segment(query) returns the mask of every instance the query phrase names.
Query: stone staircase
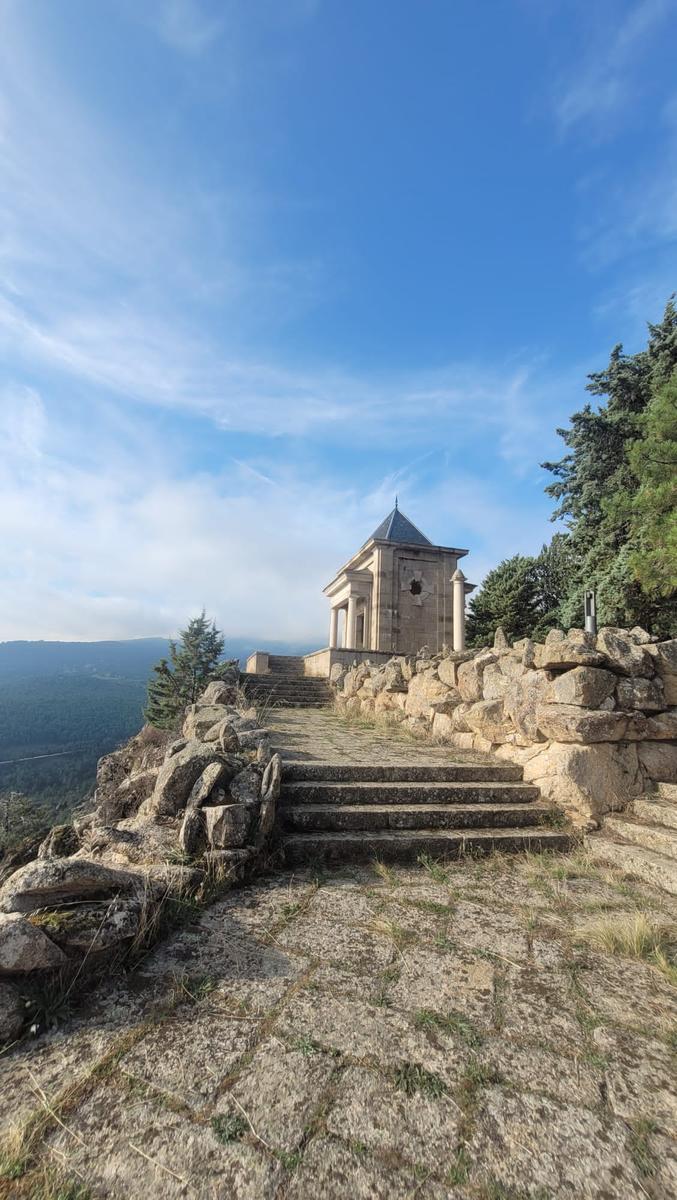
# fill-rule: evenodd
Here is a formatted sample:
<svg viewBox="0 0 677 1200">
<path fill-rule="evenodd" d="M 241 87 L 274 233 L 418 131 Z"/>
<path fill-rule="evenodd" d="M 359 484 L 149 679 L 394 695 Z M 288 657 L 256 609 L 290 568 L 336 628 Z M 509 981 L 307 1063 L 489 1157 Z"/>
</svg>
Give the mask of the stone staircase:
<svg viewBox="0 0 677 1200">
<path fill-rule="evenodd" d="M 295 656 L 269 655 L 269 673 L 245 673 L 242 677 L 242 685 L 254 703 L 287 707 L 307 707 L 312 708 L 323 707 L 331 703 L 332 694 L 326 679 L 305 676 L 303 658 Z"/>
<path fill-rule="evenodd" d="M 606 817 L 601 833 L 590 838 L 591 853 L 597 861 L 611 862 L 621 867 L 626 873 L 631 874 L 672 894 L 677 896 L 677 784 L 657 783 L 655 792 L 645 794 L 635 800 L 629 810 L 621 815 Z"/>
<path fill-rule="evenodd" d="M 458 763 L 417 765 L 284 762 L 280 806 L 281 839 L 285 862 L 291 865 L 320 861 L 334 862 L 376 858 L 385 861 L 415 861 L 423 852 L 435 858 L 496 850 L 569 850 L 573 835 L 562 827 L 561 811 L 542 802 L 537 787 L 523 783 L 520 766 L 498 762 L 492 763 Z"/>
</svg>

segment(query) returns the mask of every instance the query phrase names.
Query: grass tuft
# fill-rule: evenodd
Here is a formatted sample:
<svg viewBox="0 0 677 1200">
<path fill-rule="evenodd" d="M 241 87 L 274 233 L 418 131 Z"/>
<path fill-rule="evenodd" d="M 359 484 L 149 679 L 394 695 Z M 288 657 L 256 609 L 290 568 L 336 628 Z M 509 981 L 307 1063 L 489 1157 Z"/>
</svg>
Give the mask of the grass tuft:
<svg viewBox="0 0 677 1200">
<path fill-rule="evenodd" d="M 656 1172 L 658 1164 L 650 1143 L 650 1137 L 657 1129 L 656 1123 L 647 1118 L 641 1118 L 632 1123 L 630 1138 L 630 1152 L 639 1173 L 646 1178 L 651 1178 Z"/>
<path fill-rule="evenodd" d="M 609 954 L 644 961 L 655 967 L 665 975 L 671 983 L 677 984 L 677 960 L 675 954 L 677 935 L 674 927 L 656 921 L 642 911 L 634 914 L 618 914 L 576 931 L 576 938 L 597 950 Z"/>
<path fill-rule="evenodd" d="M 417 860 L 419 864 L 428 874 L 433 881 L 445 885 L 449 882 L 450 876 L 450 869 L 440 861 L 433 858 L 427 853 L 420 854 Z"/>
<path fill-rule="evenodd" d="M 212 1118 L 210 1123 L 213 1133 L 220 1142 L 225 1145 L 238 1140 L 247 1132 L 248 1128 L 247 1124 L 243 1118 L 236 1114 L 220 1114 Z"/>
<path fill-rule="evenodd" d="M 438 1098 L 445 1094 L 447 1090 L 446 1085 L 439 1075 L 426 1069 L 420 1065 L 405 1061 L 392 1070 L 392 1078 L 396 1088 L 411 1097 L 418 1093 L 431 1098 Z"/>
<path fill-rule="evenodd" d="M 478 1048 L 483 1040 L 482 1034 L 478 1031 L 470 1021 L 461 1014 L 453 1012 L 443 1015 L 432 1010 L 422 1009 L 415 1014 L 415 1024 L 417 1028 L 430 1031 L 439 1030 L 457 1036 L 470 1048 Z"/>
</svg>

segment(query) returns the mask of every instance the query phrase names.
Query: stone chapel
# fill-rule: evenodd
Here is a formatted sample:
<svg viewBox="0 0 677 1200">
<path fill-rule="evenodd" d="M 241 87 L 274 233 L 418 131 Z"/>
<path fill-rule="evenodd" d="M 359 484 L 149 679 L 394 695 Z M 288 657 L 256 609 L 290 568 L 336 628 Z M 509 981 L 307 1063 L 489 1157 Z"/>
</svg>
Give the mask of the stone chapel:
<svg viewBox="0 0 677 1200">
<path fill-rule="evenodd" d="M 427 645 L 434 653 L 441 650 L 443 643 L 458 650 L 464 645 L 465 598 L 474 588 L 459 569 L 458 560 L 469 552 L 460 548 L 435 545 L 400 511 L 396 500 L 395 507 L 364 544 L 323 590 L 330 603 L 329 649 L 390 654 L 412 654 Z"/>
</svg>

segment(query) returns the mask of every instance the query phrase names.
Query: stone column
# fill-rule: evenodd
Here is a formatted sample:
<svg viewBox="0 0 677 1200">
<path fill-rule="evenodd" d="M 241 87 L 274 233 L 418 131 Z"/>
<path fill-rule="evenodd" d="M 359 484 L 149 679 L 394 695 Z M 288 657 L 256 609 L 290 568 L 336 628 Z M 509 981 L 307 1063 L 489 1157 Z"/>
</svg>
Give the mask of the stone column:
<svg viewBox="0 0 677 1200">
<path fill-rule="evenodd" d="M 338 608 L 332 606 L 330 614 L 330 625 L 329 644 L 330 648 L 337 648 L 338 620 Z"/>
<path fill-rule="evenodd" d="M 355 649 L 356 635 L 356 621 L 357 597 L 354 595 L 350 595 L 348 601 L 346 628 L 346 649 Z"/>
<path fill-rule="evenodd" d="M 453 600 L 453 651 L 461 651 L 465 650 L 465 586 L 466 578 L 459 567 L 452 576 Z"/>
</svg>

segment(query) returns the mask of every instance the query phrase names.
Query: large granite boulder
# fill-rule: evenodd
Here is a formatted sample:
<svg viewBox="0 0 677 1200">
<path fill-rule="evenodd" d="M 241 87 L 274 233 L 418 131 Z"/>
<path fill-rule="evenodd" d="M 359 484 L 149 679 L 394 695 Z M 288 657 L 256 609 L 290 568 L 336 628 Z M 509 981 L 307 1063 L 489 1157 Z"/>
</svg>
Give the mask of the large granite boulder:
<svg viewBox="0 0 677 1200">
<path fill-rule="evenodd" d="M 226 705 L 197 703 L 187 708 L 182 730 L 183 736 L 188 740 L 203 740 L 205 734 L 213 727 L 219 724 L 230 715 L 231 710 Z"/>
<path fill-rule="evenodd" d="M 577 826 L 594 829 L 605 813 L 624 809 L 645 788 L 644 777 L 640 765 L 637 745 L 600 743 L 592 745 L 554 743 L 526 748 L 520 753 L 508 747 L 497 750 L 498 756 L 522 763 L 525 782 L 531 782 L 539 787 L 544 800 L 552 801 L 565 809 Z"/>
<path fill-rule="evenodd" d="M 0 890 L 0 913 L 30 913 L 40 908 L 47 907 L 70 900 L 98 897 L 111 897 L 120 892 L 126 892 L 138 889 L 142 882 L 138 874 L 108 867 L 100 863 L 74 857 L 75 858 L 35 860 L 20 868 L 7 879 Z"/>
<path fill-rule="evenodd" d="M 239 671 L 234 667 L 231 673 L 230 671 L 226 680 L 211 681 L 199 698 L 199 704 L 204 705 L 224 705 L 233 704 L 235 697 L 235 686 L 238 681 Z"/>
<path fill-rule="evenodd" d="M 233 776 L 237 771 L 239 764 L 233 760 L 225 760 L 218 754 L 214 745 L 191 740 L 163 764 L 158 774 L 154 790 L 151 796 L 144 804 L 141 811 L 145 814 L 155 817 L 174 816 L 184 808 L 194 785 L 206 767 L 215 762 L 224 761 Z"/>
<path fill-rule="evenodd" d="M 598 708 L 613 695 L 617 682 L 617 676 L 612 672 L 598 668 L 586 666 L 578 666 L 559 675 L 551 682 L 549 696 L 553 703 L 575 705 L 591 708 Z"/>
<path fill-rule="evenodd" d="M 192 858 L 198 855 L 204 848 L 206 844 L 206 830 L 204 812 L 202 808 L 195 806 L 188 806 L 185 811 L 178 835 L 179 846 L 186 855 Z"/>
<path fill-rule="evenodd" d="M 61 968 L 67 962 L 62 950 L 40 929 L 19 912 L 0 914 L 0 975 L 8 975 Z"/>
<path fill-rule="evenodd" d="M 21 996 L 17 989 L 9 983 L 0 980 L 0 1045 L 13 1042 L 20 1034 L 23 1027 L 25 1011 Z"/>
<path fill-rule="evenodd" d="M 208 802 L 210 796 L 214 789 L 222 785 L 226 785 L 233 778 L 232 771 L 232 764 L 223 760 L 219 760 L 209 764 L 203 771 L 192 788 L 187 803 L 187 808 L 199 808 Z"/>
<path fill-rule="evenodd" d="M 254 803 L 259 801 L 261 785 L 261 773 L 256 767 L 250 766 L 242 770 L 232 780 L 230 784 L 230 793 L 233 800 L 240 804 Z"/>
<path fill-rule="evenodd" d="M 47 836 L 40 845 L 37 855 L 38 859 L 68 857 L 76 853 L 80 845 L 80 835 L 73 825 L 57 825 L 52 828 Z"/>
</svg>

